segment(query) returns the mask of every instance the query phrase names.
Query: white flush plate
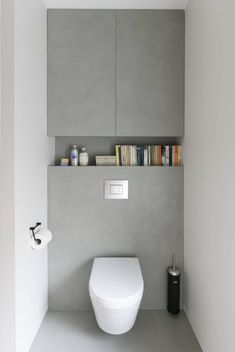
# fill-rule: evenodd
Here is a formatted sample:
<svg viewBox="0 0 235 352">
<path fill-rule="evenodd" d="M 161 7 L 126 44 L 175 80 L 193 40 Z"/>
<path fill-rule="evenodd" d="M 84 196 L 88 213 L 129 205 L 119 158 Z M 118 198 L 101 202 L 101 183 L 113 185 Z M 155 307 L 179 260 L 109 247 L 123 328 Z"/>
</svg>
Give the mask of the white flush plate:
<svg viewBox="0 0 235 352">
<path fill-rule="evenodd" d="M 128 199 L 128 180 L 105 180 L 104 183 L 104 195 L 105 199 Z"/>
</svg>

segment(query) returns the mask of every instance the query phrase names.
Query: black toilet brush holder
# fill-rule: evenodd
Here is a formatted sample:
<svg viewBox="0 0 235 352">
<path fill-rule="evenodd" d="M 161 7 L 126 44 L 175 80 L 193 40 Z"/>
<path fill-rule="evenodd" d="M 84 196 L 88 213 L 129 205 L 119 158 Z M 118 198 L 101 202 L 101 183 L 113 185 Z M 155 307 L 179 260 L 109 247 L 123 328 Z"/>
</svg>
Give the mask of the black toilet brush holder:
<svg viewBox="0 0 235 352">
<path fill-rule="evenodd" d="M 181 273 L 179 269 L 179 268 L 176 267 L 176 259 L 174 255 L 173 257 L 173 265 L 169 267 L 168 268 L 167 273 L 168 277 L 167 298 L 167 310 L 172 314 L 178 314 L 180 311 L 180 277 Z"/>
</svg>

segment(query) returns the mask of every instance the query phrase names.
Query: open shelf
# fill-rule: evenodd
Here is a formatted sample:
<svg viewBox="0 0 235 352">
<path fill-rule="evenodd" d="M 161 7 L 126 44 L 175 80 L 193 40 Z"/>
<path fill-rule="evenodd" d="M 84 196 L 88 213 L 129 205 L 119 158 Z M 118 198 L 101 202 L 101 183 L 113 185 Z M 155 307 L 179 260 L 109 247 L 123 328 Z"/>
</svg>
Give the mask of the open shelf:
<svg viewBox="0 0 235 352">
<path fill-rule="evenodd" d="M 168 145 L 181 144 L 182 139 L 178 137 L 143 137 L 138 137 L 55 137 L 55 165 L 60 165 L 61 158 L 69 158 L 72 145 L 76 144 L 79 148 L 86 147 L 89 155 L 89 163 L 91 166 L 95 166 L 95 155 L 116 155 L 115 145 L 158 145 Z"/>
</svg>

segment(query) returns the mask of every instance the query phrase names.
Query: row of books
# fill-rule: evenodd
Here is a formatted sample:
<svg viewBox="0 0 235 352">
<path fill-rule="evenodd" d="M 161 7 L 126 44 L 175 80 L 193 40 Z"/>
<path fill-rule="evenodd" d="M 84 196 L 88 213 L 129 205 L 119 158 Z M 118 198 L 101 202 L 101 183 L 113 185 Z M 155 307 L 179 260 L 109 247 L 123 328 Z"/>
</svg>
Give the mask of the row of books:
<svg viewBox="0 0 235 352">
<path fill-rule="evenodd" d="M 180 166 L 182 162 L 181 149 L 181 145 L 115 145 L 116 155 L 116 162 L 117 166 Z"/>
</svg>

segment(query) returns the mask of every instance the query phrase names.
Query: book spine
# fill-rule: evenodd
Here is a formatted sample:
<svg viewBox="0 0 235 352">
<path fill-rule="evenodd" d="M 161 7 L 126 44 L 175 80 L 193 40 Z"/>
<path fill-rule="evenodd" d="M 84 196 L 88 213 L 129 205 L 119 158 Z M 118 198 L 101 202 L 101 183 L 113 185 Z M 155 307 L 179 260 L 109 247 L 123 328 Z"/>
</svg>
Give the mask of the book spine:
<svg viewBox="0 0 235 352">
<path fill-rule="evenodd" d="M 172 146 L 169 146 L 169 166 L 172 166 Z"/>
<path fill-rule="evenodd" d="M 151 164 L 151 146 L 148 146 L 148 166 L 152 165 Z"/>
<path fill-rule="evenodd" d="M 136 162 L 135 149 L 135 145 L 132 145 L 131 148 L 131 162 L 132 160 L 131 164 L 132 166 L 136 166 Z"/>
<path fill-rule="evenodd" d="M 155 144 L 153 147 L 153 165 L 156 166 L 157 166 L 157 147 Z"/>
<path fill-rule="evenodd" d="M 133 166 L 133 146 L 131 145 L 129 146 L 128 147 L 130 156 L 129 154 L 129 166 Z"/>
<path fill-rule="evenodd" d="M 178 147 L 178 166 L 181 166 L 182 164 L 182 148 L 180 144 Z"/>
<path fill-rule="evenodd" d="M 150 165 L 153 166 L 154 166 L 154 146 L 150 146 Z"/>
<path fill-rule="evenodd" d="M 130 145 L 126 145 L 126 166 L 130 166 Z"/>
<path fill-rule="evenodd" d="M 162 145 L 158 145 L 158 165 L 161 166 L 162 166 Z"/>
<path fill-rule="evenodd" d="M 144 146 L 144 166 L 148 166 L 148 147 L 146 146 Z"/>
<path fill-rule="evenodd" d="M 160 165 L 159 160 L 159 145 L 156 145 L 156 165 L 159 166 Z"/>
<path fill-rule="evenodd" d="M 172 148 L 172 166 L 175 166 L 175 145 L 173 145 Z"/>
<path fill-rule="evenodd" d="M 120 166 L 122 166 L 121 157 L 121 147 L 119 144 L 118 148 L 119 160 Z"/>
<path fill-rule="evenodd" d="M 119 151 L 120 146 L 118 145 L 115 146 L 116 156 L 116 165 L 119 166 L 120 166 L 120 162 Z"/>
<path fill-rule="evenodd" d="M 174 162 L 175 166 L 178 166 L 178 145 L 175 145 L 175 164 Z"/>
<path fill-rule="evenodd" d="M 165 165 L 168 166 L 169 166 L 169 145 L 166 145 L 165 148 Z"/>
<path fill-rule="evenodd" d="M 137 147 L 137 166 L 141 166 L 141 147 L 139 144 Z"/>
<path fill-rule="evenodd" d="M 166 158 L 165 145 L 163 145 L 162 148 L 162 166 L 165 166 L 166 164 Z"/>
<path fill-rule="evenodd" d="M 141 144 L 141 165 L 144 166 L 144 148 Z"/>
<path fill-rule="evenodd" d="M 127 146 L 123 145 L 121 147 L 121 160 L 122 166 L 126 166 L 126 147 Z"/>
<path fill-rule="evenodd" d="M 123 155 L 123 146 L 120 147 L 121 153 L 121 165 L 124 166 L 123 161 L 124 161 L 123 158 L 124 160 Z"/>
<path fill-rule="evenodd" d="M 134 166 L 137 166 L 138 165 L 137 160 L 137 145 L 134 145 L 133 149 L 134 157 Z"/>
</svg>

